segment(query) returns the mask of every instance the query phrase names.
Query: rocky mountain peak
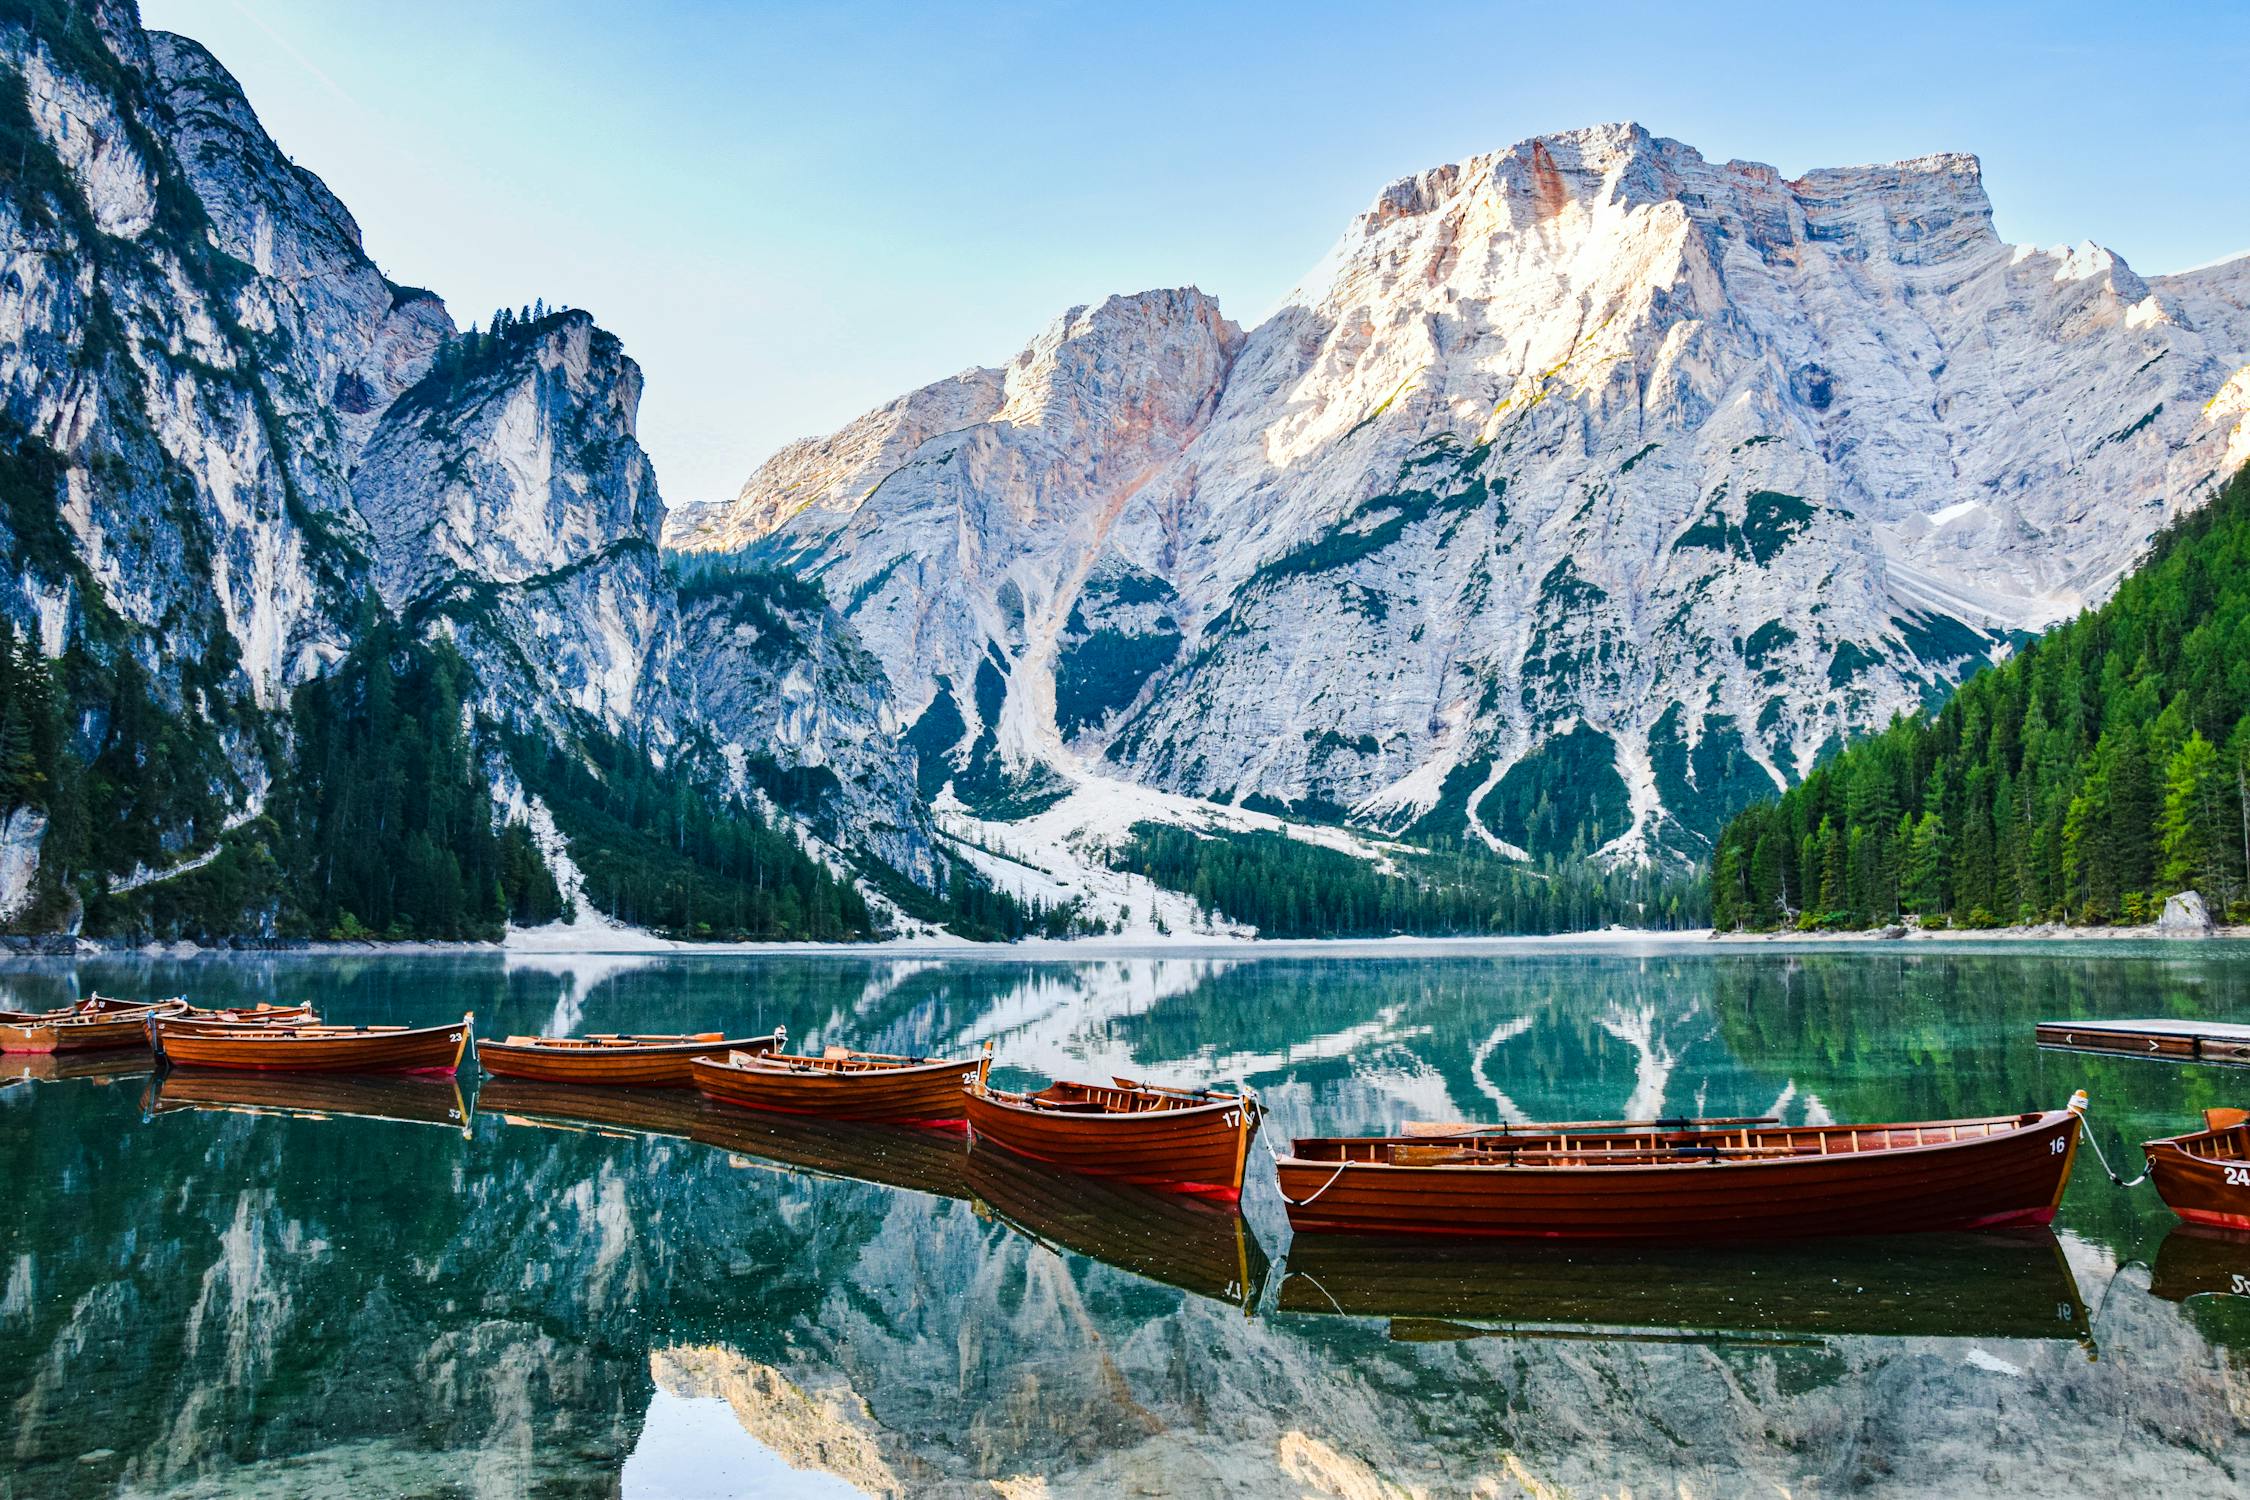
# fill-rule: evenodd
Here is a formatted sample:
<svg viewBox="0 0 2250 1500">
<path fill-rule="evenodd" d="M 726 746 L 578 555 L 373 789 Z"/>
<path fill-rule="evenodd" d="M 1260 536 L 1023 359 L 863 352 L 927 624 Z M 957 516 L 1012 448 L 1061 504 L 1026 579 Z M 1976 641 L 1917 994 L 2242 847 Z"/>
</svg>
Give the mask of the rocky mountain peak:
<svg viewBox="0 0 2250 1500">
<path fill-rule="evenodd" d="M 1700 853 L 1720 812 L 1801 776 L 1826 745 L 1933 697 L 2009 639 L 2101 596 L 2160 523 L 2208 489 L 2231 432 L 2196 416 L 2250 356 L 2250 312 L 2222 273 L 2146 284 L 2108 251 L 2016 252 L 1997 238 L 1977 158 L 1957 152 L 1788 177 L 1764 163 L 1722 162 L 1628 122 L 1546 135 L 1392 182 L 1268 320 L 1236 337 L 1204 301 L 1066 313 L 1006 370 L 993 414 L 899 443 L 918 396 L 769 462 L 738 501 L 673 529 L 675 544 L 755 548 L 820 576 L 863 632 L 910 707 L 950 694 L 945 764 L 972 772 L 984 734 L 1008 764 L 1091 765 L 1206 799 L 1269 798 L 1527 852 Z"/>
<path fill-rule="evenodd" d="M 1207 396 L 1216 389 L 1243 334 L 1221 314 L 1216 300 L 1191 287 L 1148 291 L 1071 309 L 1057 318 L 1005 368 L 1003 402 L 993 421 L 1049 429 L 1057 442 L 1067 443 L 1097 431 L 1133 442 L 1185 436 Z"/>
</svg>

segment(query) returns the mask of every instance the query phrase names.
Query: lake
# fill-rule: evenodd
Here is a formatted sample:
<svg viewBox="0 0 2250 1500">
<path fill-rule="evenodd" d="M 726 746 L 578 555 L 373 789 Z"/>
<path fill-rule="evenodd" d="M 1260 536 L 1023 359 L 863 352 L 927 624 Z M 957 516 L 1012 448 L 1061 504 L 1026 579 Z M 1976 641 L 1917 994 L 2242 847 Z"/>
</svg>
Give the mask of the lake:
<svg viewBox="0 0 2250 1500">
<path fill-rule="evenodd" d="M 103 1064 L 8 1058 L 0 1072 L 0 1428 L 0 1495 L 996 1495 L 1631 1496 L 2250 1494 L 2250 1242 L 2184 1232 L 2146 1187 L 2120 1192 L 2082 1150 L 2053 1235 L 1946 1236 L 1734 1250 L 1391 1249 L 1290 1237 L 1265 1152 L 1257 1150 L 1240 1220 L 1148 1193 L 1078 1184 L 936 1135 L 790 1124 L 657 1093 L 572 1110 L 521 1084 L 154 1077 L 131 1057 Z M 2039 1052 L 2031 1028 L 2045 1016 L 2250 1016 L 2250 948 L 2113 944 L 1560 948 L 1404 957 L 1194 956 L 1083 959 L 312 957 L 22 962 L 0 971 L 0 1007 L 43 1008 L 90 990 L 224 1003 L 309 998 L 332 1020 L 430 1023 L 474 1009 L 478 1033 L 788 1028 L 793 1044 L 955 1054 L 992 1040 L 998 1082 L 1124 1074 L 1173 1084 L 1247 1079 L 1268 1101 L 1270 1138 L 1391 1128 L 1398 1120 L 1779 1114 L 1789 1121 L 1926 1118 L 2056 1107 L 2086 1087 L 2093 1135 L 2128 1177 L 2141 1139 L 2186 1128 L 2205 1105 L 2250 1103 L 2250 1071 Z"/>
</svg>

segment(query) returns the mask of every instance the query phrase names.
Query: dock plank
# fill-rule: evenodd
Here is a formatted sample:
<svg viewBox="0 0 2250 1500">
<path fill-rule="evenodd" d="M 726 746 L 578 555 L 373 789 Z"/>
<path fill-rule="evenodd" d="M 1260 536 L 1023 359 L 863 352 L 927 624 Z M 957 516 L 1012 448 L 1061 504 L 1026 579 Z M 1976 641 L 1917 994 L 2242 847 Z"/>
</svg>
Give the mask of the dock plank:
<svg viewBox="0 0 2250 1500">
<path fill-rule="evenodd" d="M 2037 1044 L 2047 1049 L 2113 1053 L 2179 1061 L 2250 1064 L 2250 1024 L 2210 1021 L 2188 1021 L 2165 1018 L 2087 1021 L 2043 1021 L 2036 1025 Z"/>
</svg>

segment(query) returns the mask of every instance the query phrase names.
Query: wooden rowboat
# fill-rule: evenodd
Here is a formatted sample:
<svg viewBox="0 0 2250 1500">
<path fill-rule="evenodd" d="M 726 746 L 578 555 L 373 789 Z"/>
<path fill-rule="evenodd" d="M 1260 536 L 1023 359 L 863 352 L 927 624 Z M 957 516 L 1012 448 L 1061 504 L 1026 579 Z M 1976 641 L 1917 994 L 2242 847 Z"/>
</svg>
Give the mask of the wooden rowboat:
<svg viewBox="0 0 2250 1500">
<path fill-rule="evenodd" d="M 1564 1129 L 1545 1126 L 1471 1126 L 1447 1135 L 1299 1139 L 1276 1171 L 1295 1232 L 1491 1236 L 1597 1240 L 1791 1237 L 2042 1226 L 2051 1222 L 2069 1175 L 2081 1129 L 2082 1092 L 2065 1109 L 1998 1117 L 1896 1124 L 1804 1126 L 1589 1122 Z"/>
<path fill-rule="evenodd" d="M 150 1018 L 182 1014 L 186 1008 L 185 1001 L 174 999 L 148 1005 L 0 1025 L 0 1053 L 60 1053 L 141 1047 L 147 1045 L 146 1023 Z"/>
<path fill-rule="evenodd" d="M 23 1023 L 53 1020 L 78 1019 L 129 1012 L 143 1012 L 166 1001 L 128 1001 L 104 996 L 96 992 L 83 999 L 68 1005 L 32 1012 L 9 1010 L 0 1011 L 0 1023 Z"/>
<path fill-rule="evenodd" d="M 403 1072 L 455 1073 L 472 1040 L 473 1013 L 458 1022 L 434 1027 L 303 1025 L 175 1031 L 171 1022 L 159 1019 L 149 1027 L 158 1053 L 170 1066 L 224 1070 L 332 1073 L 380 1073 Z"/>
<path fill-rule="evenodd" d="M 683 1035 L 594 1034 L 584 1037 L 509 1036 L 504 1042 L 484 1041 L 476 1046 L 476 1058 L 483 1071 L 494 1076 L 547 1082 L 690 1089 L 695 1084 L 688 1065 L 697 1057 L 722 1057 L 730 1053 L 769 1054 L 785 1040 L 784 1030 L 767 1035 L 729 1038 L 718 1032 Z"/>
<path fill-rule="evenodd" d="M 2143 1143 L 2152 1180 L 2161 1199 L 2186 1223 L 2234 1229 L 2250 1229 L 2250 1111 L 2235 1109 L 2207 1109 L 2202 1130 Z"/>
<path fill-rule="evenodd" d="M 1164 1088 L 1116 1078 L 1110 1085 L 1056 1082 L 1034 1093 L 1008 1093 L 979 1084 L 966 1099 L 972 1138 L 1071 1171 L 1234 1201 L 1239 1198 L 1249 1146 L 1264 1112 L 1254 1096 Z"/>
<path fill-rule="evenodd" d="M 689 1063 L 694 1086 L 712 1100 L 743 1108 L 826 1118 L 946 1127 L 963 1121 L 966 1091 L 981 1083 L 990 1065 L 989 1046 L 981 1058 L 951 1060 L 857 1052 L 831 1046 L 819 1057 L 798 1054 L 733 1052 L 722 1058 L 698 1058 Z"/>
<path fill-rule="evenodd" d="M 2059 1243 L 2049 1230 L 1786 1241 L 1771 1243 L 1568 1244 L 1544 1241 L 1309 1236 L 1293 1244 L 1276 1303 L 1280 1313 L 1388 1317 L 1394 1341 L 1430 1342 L 1474 1337 L 1624 1339 L 1672 1342 L 1847 1336 L 2087 1339 L 2089 1316 Z"/>
</svg>

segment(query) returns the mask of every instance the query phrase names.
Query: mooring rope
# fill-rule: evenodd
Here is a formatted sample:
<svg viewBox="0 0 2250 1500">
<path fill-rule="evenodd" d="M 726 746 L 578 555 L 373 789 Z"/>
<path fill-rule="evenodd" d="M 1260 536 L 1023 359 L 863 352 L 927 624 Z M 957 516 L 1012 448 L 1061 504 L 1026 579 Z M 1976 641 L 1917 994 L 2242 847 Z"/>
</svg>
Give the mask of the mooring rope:
<svg viewBox="0 0 2250 1500">
<path fill-rule="evenodd" d="M 2108 1162 L 2097 1137 L 2088 1123 L 2084 1128 L 2084 1134 L 2104 1172 L 2116 1186 L 2122 1189 L 2129 1189 L 2137 1186 L 2148 1180 L 2149 1172 L 2144 1164 L 2144 1170 L 2140 1175 L 2129 1180 L 2121 1178 Z"/>
<path fill-rule="evenodd" d="M 1308 1206 L 1320 1197 L 1339 1180 L 1350 1163 L 1346 1161 L 1339 1164 L 1334 1174 L 1317 1190 L 1302 1200 L 1291 1200 L 1283 1193 L 1284 1202 L 1291 1206 L 1298 1207 Z"/>
<path fill-rule="evenodd" d="M 1339 1163 L 1335 1173 L 1317 1190 L 1302 1200 L 1289 1199 L 1285 1191 L 1281 1193 L 1285 1204 L 1294 1207 L 1304 1207 L 1314 1202 L 1336 1183 L 1350 1164 L 1349 1160 Z M 1278 1169 L 1283 1158 L 1273 1144 L 1269 1132 L 1259 1131 L 1259 1139 Z M 1242 1086 L 1244 1097 L 1256 1102 L 1262 1116 L 1270 1115 L 1259 1096 L 1244 1082 Z"/>
</svg>

